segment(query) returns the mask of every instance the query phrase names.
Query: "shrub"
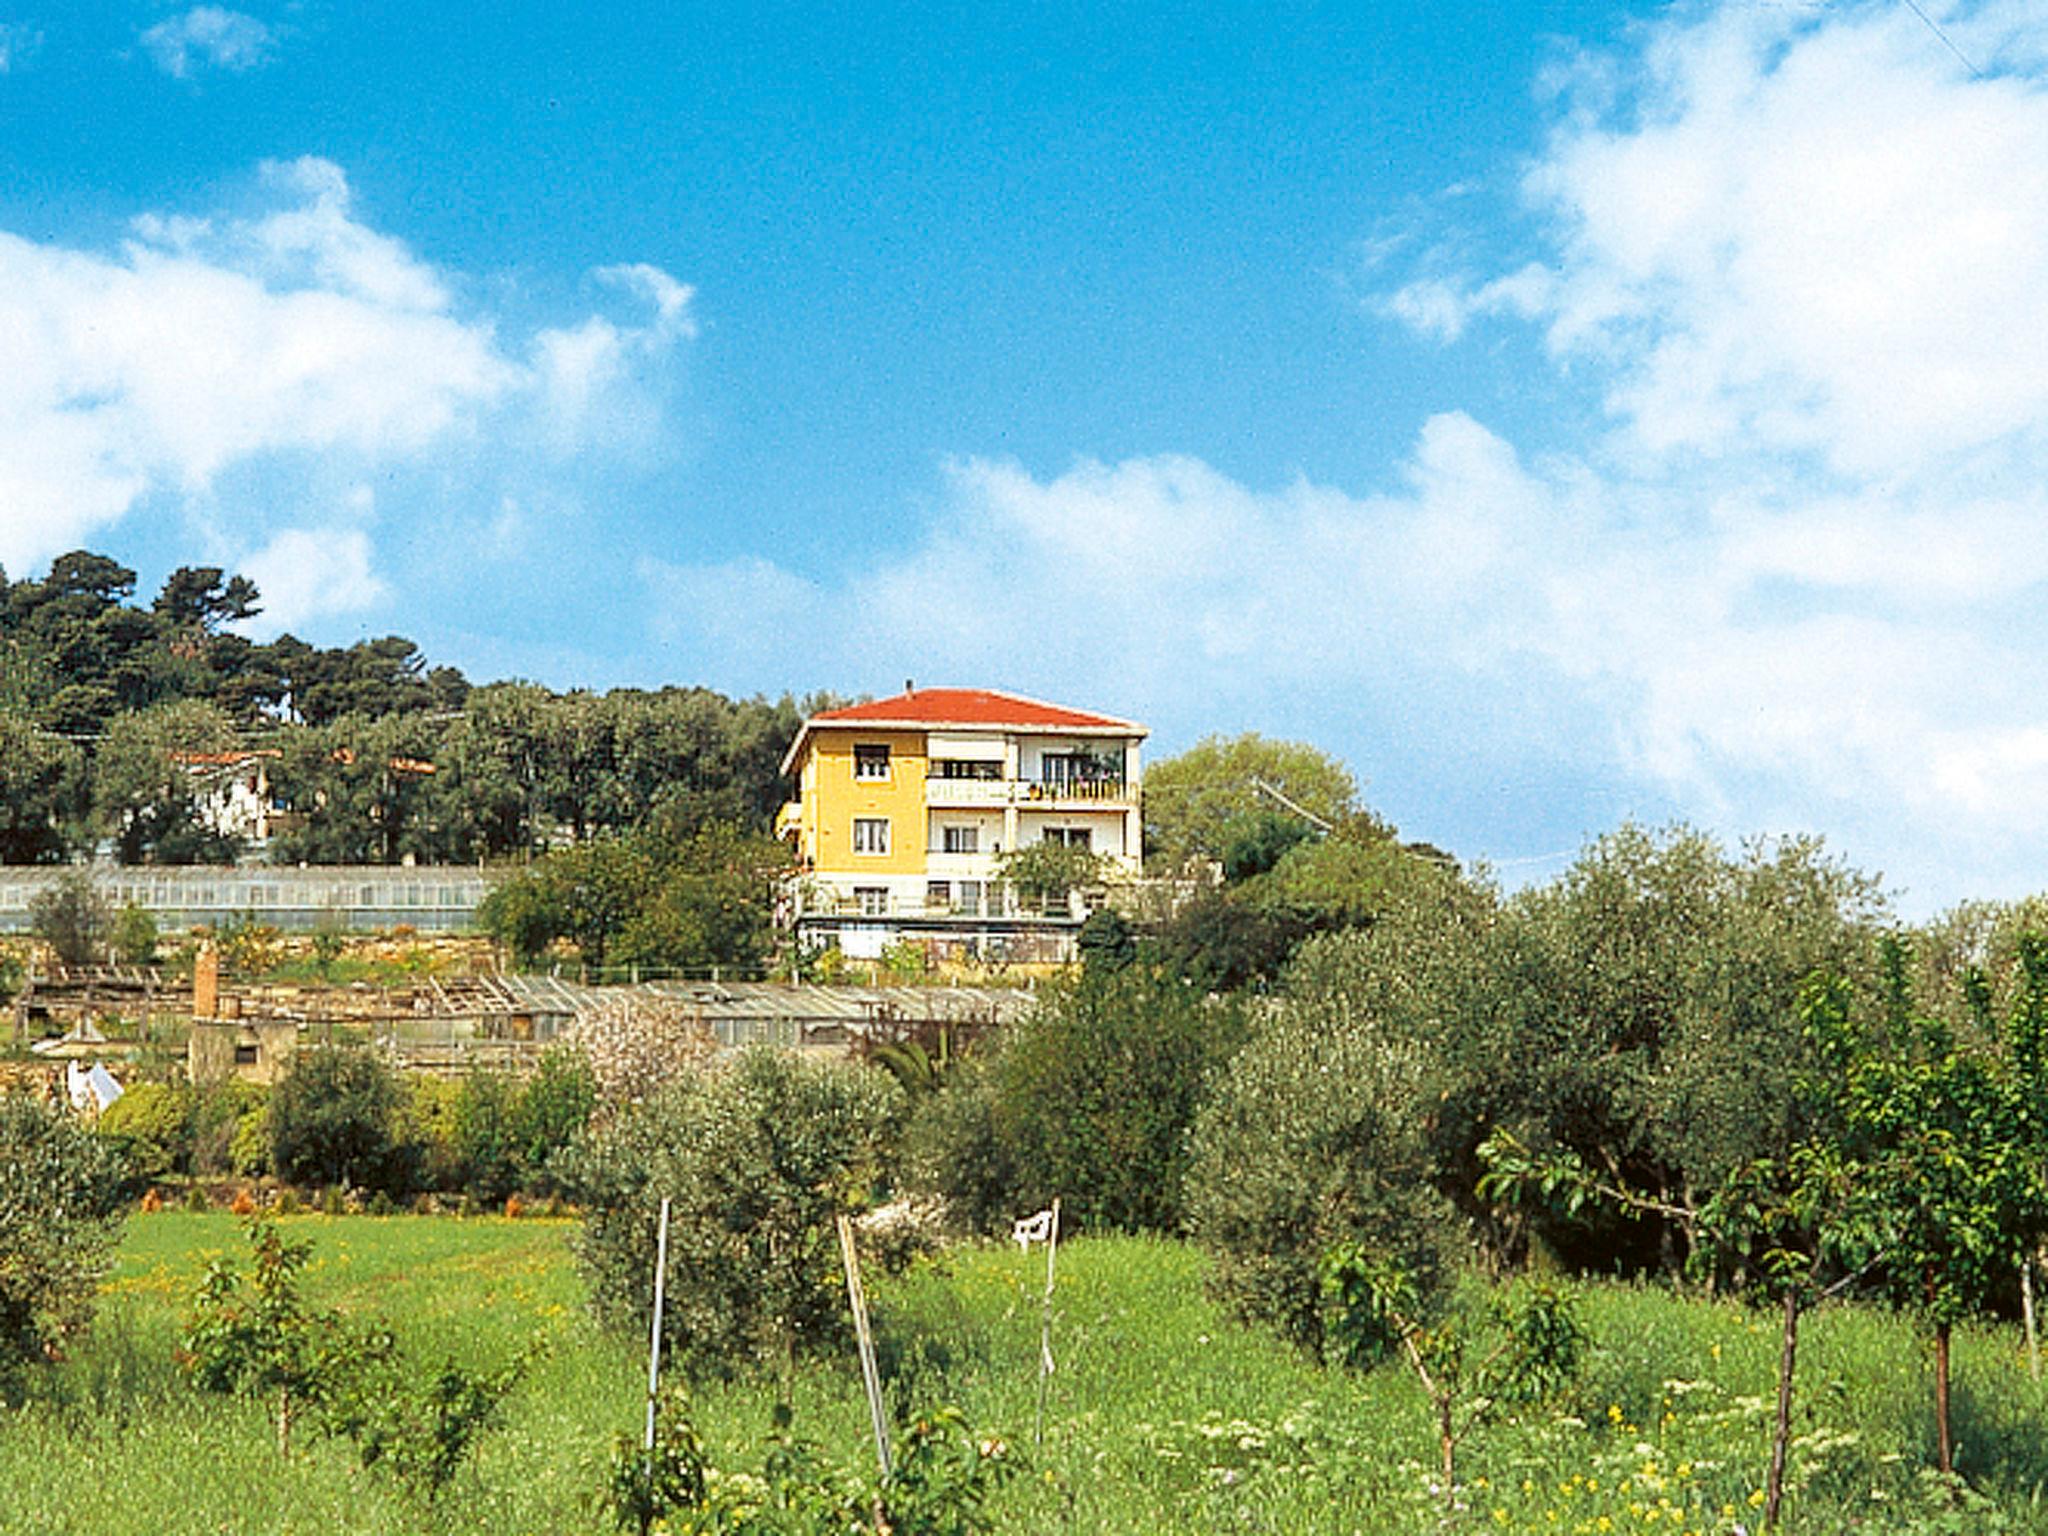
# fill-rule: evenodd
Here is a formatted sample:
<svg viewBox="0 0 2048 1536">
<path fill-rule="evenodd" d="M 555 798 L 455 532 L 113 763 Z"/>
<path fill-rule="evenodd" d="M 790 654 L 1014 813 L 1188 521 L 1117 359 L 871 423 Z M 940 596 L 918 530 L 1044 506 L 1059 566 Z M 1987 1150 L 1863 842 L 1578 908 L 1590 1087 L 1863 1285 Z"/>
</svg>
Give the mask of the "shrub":
<svg viewBox="0 0 2048 1536">
<path fill-rule="evenodd" d="M 984 1051 L 959 1060 L 948 1075 L 944 1089 L 919 1096 L 907 1134 L 905 1164 L 916 1185 L 942 1196 L 949 1222 L 972 1232 L 998 1231 L 1027 1208 L 1017 1192 L 1021 1185 L 1012 1151 L 998 1130 L 990 1075 L 995 1053 Z"/>
<path fill-rule="evenodd" d="M 496 1371 L 474 1371 L 451 1359 L 421 1375 L 411 1370 L 393 1350 L 371 1354 L 332 1394 L 334 1401 L 326 1413 L 329 1431 L 352 1440 L 363 1468 L 383 1467 L 414 1495 L 429 1502 L 439 1499 L 469 1456 L 478 1438 L 502 1420 L 504 1401 L 523 1379 L 535 1354 L 531 1350 Z"/>
<path fill-rule="evenodd" d="M 267 1103 L 264 1107 L 249 1110 L 237 1119 L 230 1139 L 228 1155 L 231 1172 L 240 1177 L 258 1177 L 270 1168 L 272 1160 L 272 1140 Z"/>
<path fill-rule="evenodd" d="M 121 1225 L 118 1160 L 108 1145 L 57 1109 L 20 1094 L 0 1094 L 0 1379 L 8 1376 L 25 1361 L 42 1357 L 89 1321 L 98 1283 L 110 1264 Z"/>
<path fill-rule="evenodd" d="M 520 1096 L 519 1084 L 496 1072 L 476 1072 L 462 1082 L 456 1094 L 453 1109 L 453 1146 L 459 1185 L 482 1200 L 501 1203 L 521 1184 L 522 1164 L 515 1138 L 516 1109 Z"/>
<path fill-rule="evenodd" d="M 230 974 L 246 977 L 261 975 L 275 968 L 282 955 L 283 934 L 277 927 L 261 922 L 251 913 L 233 918 L 218 927 L 216 937 L 223 966 Z"/>
<path fill-rule="evenodd" d="M 653 1100 L 620 1113 L 563 1161 L 569 1185 L 588 1210 L 577 1250 L 598 1310 L 610 1322 L 645 1329 L 660 1199 L 673 1200 L 665 1335 L 677 1362 L 691 1373 L 727 1375 L 774 1362 L 789 1363 L 799 1351 L 840 1344 L 848 1328 L 832 1218 L 874 1204 L 902 1105 L 901 1092 L 886 1077 L 844 1063 L 812 1061 L 770 1048 L 756 1048 L 721 1069 L 673 1085 Z"/>
<path fill-rule="evenodd" d="M 134 1083 L 101 1114 L 96 1130 L 122 1154 L 131 1183 L 151 1183 L 190 1165 L 193 1142 L 194 1102 L 189 1092 L 161 1083 Z"/>
<path fill-rule="evenodd" d="M 159 931 L 154 917 L 146 910 L 132 902 L 123 907 L 113 922 L 109 942 L 114 956 L 123 964 L 143 966 L 156 964 Z"/>
<path fill-rule="evenodd" d="M 1244 1039 L 1244 1014 L 1237 1003 L 1207 998 L 1157 968 L 1133 965 L 1117 971 L 1090 970 L 1073 983 L 1050 989 L 1030 1015 L 1001 1040 L 986 1069 L 937 1097 L 964 1096 L 937 1110 L 924 1145 L 940 1192 L 991 1219 L 1000 1216 L 986 1207 L 999 1200 L 1013 1216 L 1061 1198 L 1074 1226 L 1171 1232 L 1180 1226 L 1189 1129 L 1214 1077 Z M 964 1097 L 985 1093 L 985 1107 Z"/>
<path fill-rule="evenodd" d="M 1325 1342 L 1320 1267 L 1330 1251 L 1349 1246 L 1370 1253 L 1427 1291 L 1441 1271 L 1452 1243 L 1450 1206 L 1434 1189 L 1428 1113 L 1436 1098 L 1437 1066 L 1427 1049 L 1388 1027 L 1368 1006 L 1370 978 L 1359 974 L 1351 941 L 1311 949 L 1308 969 L 1296 968 L 1289 997 L 1278 1006 L 1232 1064 L 1226 1080 L 1196 1121 L 1188 1192 L 1189 1226 L 1215 1258 L 1212 1286 L 1236 1311 L 1319 1353 Z"/>
<path fill-rule="evenodd" d="M 299 1057 L 274 1091 L 269 1113 L 274 1167 L 280 1179 L 315 1185 L 344 1184 L 368 1187 L 402 1187 L 406 1172 L 395 1133 L 400 1090 L 391 1069 L 369 1052 L 323 1047 Z"/>
<path fill-rule="evenodd" d="M 550 1171 L 551 1162 L 585 1130 L 598 1103 L 597 1082 L 588 1060 L 572 1047 L 556 1046 L 543 1053 L 533 1075 L 523 1085 L 513 1112 L 512 1132 L 522 1186 L 532 1192 L 553 1193 L 556 1183 Z"/>
<path fill-rule="evenodd" d="M 267 1131 L 253 1166 L 245 1168 L 237 1164 L 236 1139 L 246 1119 L 252 1115 L 263 1125 L 269 1092 L 262 1086 L 230 1077 L 199 1094 L 193 1103 L 191 1169 L 196 1174 L 215 1176 L 231 1173 L 257 1173 L 268 1166 Z"/>
<path fill-rule="evenodd" d="M 451 1190 L 458 1188 L 462 1177 L 461 1157 L 457 1144 L 457 1107 L 464 1087 L 461 1083 L 418 1073 L 404 1080 L 399 1112 L 398 1137 L 406 1149 L 405 1158 L 418 1183 L 434 1189 Z"/>
</svg>

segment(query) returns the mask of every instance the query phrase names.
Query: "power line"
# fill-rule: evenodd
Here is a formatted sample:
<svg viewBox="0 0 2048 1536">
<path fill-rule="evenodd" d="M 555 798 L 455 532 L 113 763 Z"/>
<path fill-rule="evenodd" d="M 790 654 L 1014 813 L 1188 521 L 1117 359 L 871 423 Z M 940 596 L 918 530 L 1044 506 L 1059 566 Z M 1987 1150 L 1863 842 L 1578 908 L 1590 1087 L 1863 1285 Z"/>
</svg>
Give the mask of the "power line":
<svg viewBox="0 0 2048 1536">
<path fill-rule="evenodd" d="M 1962 50 L 1922 7 L 1917 0 L 1902 0 L 1903 4 L 1930 30 L 1969 72 L 1973 78 L 1983 78 L 1982 73 Z"/>
</svg>

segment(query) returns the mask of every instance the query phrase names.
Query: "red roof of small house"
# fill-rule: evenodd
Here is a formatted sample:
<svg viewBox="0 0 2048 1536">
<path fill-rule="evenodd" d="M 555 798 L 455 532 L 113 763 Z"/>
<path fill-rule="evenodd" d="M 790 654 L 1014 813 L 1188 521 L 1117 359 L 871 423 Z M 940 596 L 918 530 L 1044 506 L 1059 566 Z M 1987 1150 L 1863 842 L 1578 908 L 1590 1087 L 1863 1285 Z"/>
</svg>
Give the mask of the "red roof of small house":
<svg viewBox="0 0 2048 1536">
<path fill-rule="evenodd" d="M 237 765 L 259 759 L 276 759 L 282 755 L 279 749 L 244 749 L 224 752 L 175 751 L 170 753 L 171 760 L 189 767 L 215 767 Z"/>
<path fill-rule="evenodd" d="M 885 699 L 820 712 L 807 720 L 784 760 L 783 772 L 790 772 L 811 730 L 824 728 L 1007 729 L 1145 736 L 1146 728 L 1131 721 L 1057 705 L 995 690 L 956 688 L 920 688 Z"/>
</svg>

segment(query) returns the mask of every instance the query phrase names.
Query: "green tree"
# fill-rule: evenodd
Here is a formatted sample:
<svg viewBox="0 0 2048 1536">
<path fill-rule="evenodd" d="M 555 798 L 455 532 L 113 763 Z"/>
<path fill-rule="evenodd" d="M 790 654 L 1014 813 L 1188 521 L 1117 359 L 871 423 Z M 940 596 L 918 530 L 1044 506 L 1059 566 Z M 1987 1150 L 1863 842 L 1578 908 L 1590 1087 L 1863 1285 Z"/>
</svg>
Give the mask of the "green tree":
<svg viewBox="0 0 2048 1536">
<path fill-rule="evenodd" d="M 2037 1124 L 2048 1083 L 2048 952 L 2030 942 L 2021 952 L 2029 973 L 2001 1053 L 1962 1041 L 1953 1025 L 1913 1010 L 1898 940 L 1887 945 L 1887 998 L 1878 1017 L 1858 1016 L 1848 987 L 1838 982 L 1816 986 L 1808 1001 L 1805 1026 L 1840 1089 L 1845 1142 L 1885 1258 L 1874 1278 L 1891 1299 L 1924 1315 L 1933 1329 L 1938 1467 L 1945 1476 L 1956 1470 L 1949 1395 L 1954 1324 L 1988 1310 L 1994 1297 L 2048 1230 L 2048 1189 L 2044 1189 Z"/>
<path fill-rule="evenodd" d="M 518 1084 L 495 1072 L 470 1073 L 457 1090 L 453 1113 L 453 1141 L 459 1179 L 466 1190 L 480 1199 L 500 1203 L 519 1187 L 523 1170 L 518 1152 L 514 1122 L 519 1093 Z"/>
<path fill-rule="evenodd" d="M 232 721 L 216 706 L 199 700 L 178 700 L 117 717 L 109 726 L 93 769 L 95 813 L 102 831 L 113 839 L 122 864 L 232 863 L 238 840 L 209 819 L 205 799 L 219 781 L 221 767 L 217 760 L 236 751 L 237 741 Z"/>
<path fill-rule="evenodd" d="M 1425 892 L 1450 890 L 1459 883 L 1455 868 L 1410 850 L 1385 825 L 1369 815 L 1355 815 L 1335 824 L 1329 835 L 1305 835 L 1290 842 L 1271 866 L 1196 896 L 1152 933 L 1151 950 L 1164 962 L 1202 988 L 1221 991 L 1273 985 L 1301 945 L 1313 935 L 1368 928 L 1389 908 Z"/>
<path fill-rule="evenodd" d="M 588 964 L 603 966 L 610 946 L 653 894 L 662 851 L 650 837 L 604 837 L 556 851 L 496 886 L 479 908 L 478 923 L 522 962 L 531 962 L 558 940 L 569 940 Z"/>
<path fill-rule="evenodd" d="M 106 899 L 88 870 L 71 866 L 56 874 L 30 898 L 29 909 L 32 932 L 50 947 L 60 964 L 71 966 L 91 965 L 102 960 L 111 917 Z"/>
<path fill-rule="evenodd" d="M 1343 1244 L 1326 1253 L 1321 1268 L 1328 1337 L 1345 1364 L 1365 1369 L 1393 1356 L 1402 1357 L 1429 1400 L 1438 1440 L 1439 1495 L 1453 1518 L 1465 1491 L 1457 1481 L 1457 1450 L 1466 1438 L 1503 1408 L 1541 1400 L 1567 1385 L 1578 1371 L 1585 1343 L 1570 1296 L 1548 1285 L 1528 1285 L 1492 1298 L 1486 1307 L 1458 1306 L 1451 1286 L 1429 1285 L 1358 1244 Z"/>
<path fill-rule="evenodd" d="M 1288 809 L 1257 785 L 1269 785 L 1308 813 L 1307 824 L 1337 822 L 1356 813 L 1357 784 L 1348 770 L 1338 761 L 1313 746 L 1247 733 L 1232 737 L 1210 736 L 1180 755 L 1150 766 L 1144 776 L 1145 847 L 1148 865 L 1167 872 L 1205 861 L 1223 861 L 1234 844 L 1272 826 L 1271 817 Z"/>
<path fill-rule="evenodd" d="M 0 1093 L 0 1386 L 25 1364 L 44 1358 L 89 1322 L 100 1282 L 111 1265 L 123 1218 L 119 1162 L 112 1150 L 63 1111 L 19 1093 Z"/>
<path fill-rule="evenodd" d="M 332 1186 L 389 1187 L 403 1183 L 403 1169 L 397 1166 L 399 1087 L 390 1069 L 369 1051 L 326 1046 L 299 1055 L 273 1092 L 268 1113 L 276 1175 L 288 1181 Z"/>
<path fill-rule="evenodd" d="M 1439 1191 L 1433 1113 L 1454 1078 L 1437 1039 L 1433 1000 L 1491 914 L 1480 896 L 1462 891 L 1448 918 L 1432 901 L 1404 904 L 1367 932 L 1313 940 L 1294 963 L 1280 992 L 1194 1122 L 1186 1187 L 1190 1231 L 1214 1259 L 1211 1286 L 1231 1309 L 1315 1353 L 1326 1349 L 1322 1262 L 1332 1250 L 1357 1247 L 1429 1294 L 1465 1249 L 1452 1206 Z"/>
<path fill-rule="evenodd" d="M 1000 878 L 1009 884 L 1027 904 L 1065 912 L 1072 893 L 1103 884 L 1110 867 L 1106 858 L 1080 846 L 1050 841 L 1040 841 L 1002 852 L 996 860 Z"/>
<path fill-rule="evenodd" d="M 311 1241 L 285 1239 L 273 1223 L 258 1220 L 250 1223 L 251 1270 L 246 1279 L 230 1259 L 216 1258 L 209 1266 L 181 1339 L 181 1356 L 192 1379 L 205 1390 L 246 1396 L 273 1405 L 276 1444 L 280 1457 L 289 1456 L 294 1428 L 302 1412 L 336 1392 L 344 1378 L 360 1368 L 371 1343 L 352 1334 L 338 1312 L 313 1308 L 303 1296 L 302 1273 L 311 1255 Z"/>
<path fill-rule="evenodd" d="M 63 857 L 68 842 L 67 831 L 79 821 L 84 790 L 84 758 L 76 746 L 39 728 L 26 715 L 0 710 L 0 864 L 35 864 L 56 862 Z"/>
<path fill-rule="evenodd" d="M 559 1045 L 543 1053 L 533 1074 L 523 1083 L 512 1112 L 510 1129 L 522 1185 L 543 1192 L 558 1187 L 553 1167 L 555 1159 L 587 1130 L 598 1103 L 596 1079 L 587 1058 L 579 1051 Z"/>
<path fill-rule="evenodd" d="M 928 1158 L 939 1190 L 985 1221 L 1044 1206 L 1057 1196 L 1075 1228 L 1176 1232 L 1181 1226 L 1191 1127 L 1215 1080 L 1245 1037 L 1243 1009 L 1233 1001 L 1209 998 L 1159 968 L 1135 964 L 1113 971 L 1094 970 L 1047 988 L 1030 1014 L 1003 1035 L 983 1071 L 946 1088 L 940 1123 L 945 1129 Z M 1003 1171 L 1000 1189 L 973 1187 L 992 1166 Z"/>
<path fill-rule="evenodd" d="M 1434 1008 L 1454 1080 L 1438 1112 L 1439 1154 L 1448 1183 L 1469 1191 L 1477 1177 L 1476 1149 L 1494 1129 L 1505 1129 L 1539 1152 L 1567 1149 L 1611 1182 L 1645 1192 L 1667 1212 L 1693 1211 L 1739 1167 L 1757 1157 L 1784 1158 L 1808 1137 L 1812 1116 L 1799 1084 L 1818 1067 L 1795 1022 L 1805 980 L 1816 971 L 1867 976 L 1886 909 L 1873 881 L 1830 858 L 1815 839 L 1788 839 L 1731 855 L 1712 839 L 1684 827 L 1657 833 L 1627 826 L 1594 842 L 1558 881 L 1514 896 L 1493 923 L 1474 932 L 1466 966 L 1442 973 Z M 1546 1221 L 1538 1229 L 1574 1262 L 1654 1264 L 1679 1273 L 1695 1235 L 1684 1219 L 1596 1206 L 1570 1222 Z"/>
<path fill-rule="evenodd" d="M 723 1069 L 688 1078 L 609 1118 L 564 1169 L 572 1192 L 588 1213 L 577 1250 L 601 1316 L 645 1335 L 659 1201 L 673 1200 L 665 1334 L 676 1361 L 693 1374 L 729 1376 L 759 1367 L 788 1367 L 799 1353 L 840 1346 L 850 1331 L 833 1227 L 835 1215 L 866 1210 L 881 1192 L 902 1106 L 901 1094 L 884 1074 L 762 1047 L 748 1050 Z"/>
<path fill-rule="evenodd" d="M 115 958 L 124 964 L 141 966 L 154 965 L 158 959 L 159 931 L 154 917 L 145 909 L 130 902 L 116 914 L 111 925 L 109 942 Z"/>
<path fill-rule="evenodd" d="M 764 964 L 773 943 L 773 902 L 776 880 L 790 868 L 788 847 L 770 837 L 745 833 L 728 823 L 711 823 L 663 849 L 652 889 L 622 929 L 611 957 L 614 963 L 684 970 L 717 966 L 752 967 Z"/>
<path fill-rule="evenodd" d="M 587 963 L 672 968 L 757 965 L 772 945 L 772 906 L 775 880 L 789 866 L 786 847 L 727 824 L 710 824 L 677 838 L 656 829 L 600 838 L 550 854 L 494 889 L 479 911 L 480 924 L 526 963 L 560 940 L 570 941 Z"/>
<path fill-rule="evenodd" d="M 443 815 L 437 756 L 440 740 L 438 723 L 422 714 L 349 715 L 317 727 L 289 734 L 274 775 L 277 790 L 304 818 L 302 826 L 278 838 L 276 856 L 282 860 L 322 864 L 345 863 L 396 864 L 408 856 L 429 864 L 442 858 L 456 842 Z"/>
</svg>

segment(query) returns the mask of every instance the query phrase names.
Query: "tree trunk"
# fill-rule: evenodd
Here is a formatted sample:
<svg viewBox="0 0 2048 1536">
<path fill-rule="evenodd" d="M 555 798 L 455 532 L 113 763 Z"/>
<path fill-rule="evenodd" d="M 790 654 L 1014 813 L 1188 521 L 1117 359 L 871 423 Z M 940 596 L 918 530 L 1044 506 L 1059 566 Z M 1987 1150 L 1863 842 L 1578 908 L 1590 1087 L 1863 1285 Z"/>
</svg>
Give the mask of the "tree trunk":
<svg viewBox="0 0 2048 1536">
<path fill-rule="evenodd" d="M 1945 1478 L 1954 1475 L 1954 1455 L 1950 1411 L 1950 1352 L 1952 1325 L 1944 1320 L 1937 1324 L 1935 1335 L 1935 1388 L 1939 1469 Z"/>
<path fill-rule="evenodd" d="M 280 1458 L 289 1458 L 292 1419 L 291 1393 L 289 1386 L 280 1386 L 277 1413 L 277 1433 Z"/>
<path fill-rule="evenodd" d="M 1797 1289 L 1788 1287 L 1784 1300 L 1783 1323 L 1772 1450 L 1768 1475 L 1763 1530 L 1770 1533 L 1778 1528 L 1782 1508 L 1786 1463 L 1790 1438 L 1799 1317 L 1799 1302 Z"/>
<path fill-rule="evenodd" d="M 1436 1403 L 1438 1423 L 1444 1503 L 1447 1510 L 1454 1510 L 1456 1506 L 1455 1461 L 1455 1435 L 1453 1427 L 1454 1402 L 1449 1393 L 1439 1395 Z"/>
</svg>

